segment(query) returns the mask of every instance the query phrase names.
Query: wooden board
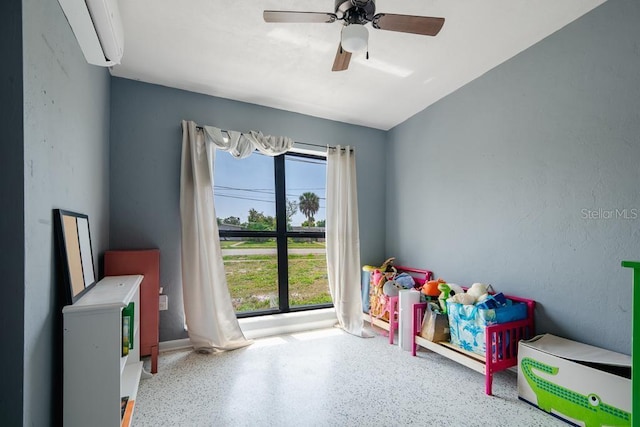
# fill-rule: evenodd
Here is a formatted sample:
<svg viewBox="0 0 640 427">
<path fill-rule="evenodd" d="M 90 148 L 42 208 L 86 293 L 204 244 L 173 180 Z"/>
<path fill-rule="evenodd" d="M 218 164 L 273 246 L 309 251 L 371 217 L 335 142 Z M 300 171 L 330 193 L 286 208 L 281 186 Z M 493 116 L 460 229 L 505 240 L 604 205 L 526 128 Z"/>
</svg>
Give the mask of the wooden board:
<svg viewBox="0 0 640 427">
<path fill-rule="evenodd" d="M 450 343 L 451 342 L 440 342 L 438 344 L 449 348 L 454 351 L 460 352 L 461 353 L 469 357 L 476 359 L 480 362 L 485 363 L 485 357 L 482 356 L 476 353 L 471 352 L 463 349 Z"/>
<path fill-rule="evenodd" d="M 132 417 L 135 403 L 135 401 L 130 399 L 127 404 L 123 418 L 121 423 L 121 427 L 129 427 L 131 424 Z"/>
<path fill-rule="evenodd" d="M 385 331 L 389 331 L 390 327 L 389 326 L 389 322 L 386 321 L 382 319 L 379 319 L 375 317 L 372 318 L 368 313 L 363 313 L 363 320 L 370 323 L 373 326 L 375 326 L 385 330 Z"/>
<path fill-rule="evenodd" d="M 463 350 L 456 347 L 447 342 L 437 343 L 429 341 L 419 336 L 415 336 L 415 340 L 418 345 L 436 353 L 440 354 L 454 361 L 470 368 L 485 375 L 486 371 L 485 361 L 483 357 Z"/>
</svg>

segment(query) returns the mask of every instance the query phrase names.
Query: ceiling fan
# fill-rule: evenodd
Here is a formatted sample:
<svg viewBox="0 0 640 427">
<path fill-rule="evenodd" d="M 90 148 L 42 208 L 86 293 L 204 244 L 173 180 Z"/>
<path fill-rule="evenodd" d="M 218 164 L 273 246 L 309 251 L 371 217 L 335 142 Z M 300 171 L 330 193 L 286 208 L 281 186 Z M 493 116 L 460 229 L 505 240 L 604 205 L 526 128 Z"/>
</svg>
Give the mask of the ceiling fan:
<svg viewBox="0 0 640 427">
<path fill-rule="evenodd" d="M 331 71 L 342 71 L 348 68 L 352 53 L 364 50 L 368 44 L 368 32 L 364 25 L 371 22 L 373 28 L 384 30 L 434 36 L 438 34 L 444 23 L 444 18 L 382 13 L 375 14 L 375 0 L 335 0 L 335 13 L 264 10 L 263 16 L 264 21 L 270 23 L 332 23 L 338 20 L 344 21 L 340 42 L 333 66 Z"/>
</svg>

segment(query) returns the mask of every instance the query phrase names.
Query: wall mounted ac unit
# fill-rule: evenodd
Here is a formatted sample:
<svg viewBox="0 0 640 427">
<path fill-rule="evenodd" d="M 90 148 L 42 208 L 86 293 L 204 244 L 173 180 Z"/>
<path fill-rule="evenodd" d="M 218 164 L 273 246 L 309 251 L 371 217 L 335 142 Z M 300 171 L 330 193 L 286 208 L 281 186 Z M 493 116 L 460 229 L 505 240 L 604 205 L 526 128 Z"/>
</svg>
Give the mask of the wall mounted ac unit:
<svg viewBox="0 0 640 427">
<path fill-rule="evenodd" d="M 100 66 L 112 66 L 120 63 L 123 54 L 124 38 L 123 29 L 118 7 L 117 0 L 58 0 L 88 63 Z"/>
</svg>

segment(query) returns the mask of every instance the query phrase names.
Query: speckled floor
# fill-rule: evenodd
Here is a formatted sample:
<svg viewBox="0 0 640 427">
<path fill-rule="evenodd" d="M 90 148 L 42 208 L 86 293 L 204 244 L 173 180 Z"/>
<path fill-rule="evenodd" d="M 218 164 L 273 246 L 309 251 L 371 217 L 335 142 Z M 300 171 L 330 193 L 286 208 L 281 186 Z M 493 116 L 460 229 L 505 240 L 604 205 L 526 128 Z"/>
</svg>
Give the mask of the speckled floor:
<svg viewBox="0 0 640 427">
<path fill-rule="evenodd" d="M 141 381 L 133 421 L 134 426 L 415 426 L 567 426 L 560 421 L 517 399 L 517 379 L 515 373 L 507 371 L 494 375 L 493 397 L 484 394 L 484 376 L 431 352 L 419 352 L 416 358 L 381 336 L 369 339 L 358 338 L 333 328 L 256 340 L 254 345 L 237 351 L 205 355 L 186 350 L 162 353 L 159 360 L 159 372 L 152 378 Z"/>
</svg>

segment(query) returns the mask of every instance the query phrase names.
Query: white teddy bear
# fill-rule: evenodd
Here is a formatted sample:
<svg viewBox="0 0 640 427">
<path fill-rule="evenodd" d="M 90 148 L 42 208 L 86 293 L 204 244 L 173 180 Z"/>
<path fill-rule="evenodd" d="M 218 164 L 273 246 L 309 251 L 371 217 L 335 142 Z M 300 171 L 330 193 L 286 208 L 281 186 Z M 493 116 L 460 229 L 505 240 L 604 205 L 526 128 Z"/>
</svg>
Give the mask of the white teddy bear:
<svg viewBox="0 0 640 427">
<path fill-rule="evenodd" d="M 479 302 L 481 302 L 488 297 L 488 293 L 490 285 L 479 283 L 474 283 L 467 291 L 466 293 L 457 293 L 453 296 L 446 301 L 467 305 L 473 305 Z"/>
<path fill-rule="evenodd" d="M 488 297 L 489 288 L 491 285 L 484 284 L 480 283 L 475 283 L 468 289 L 467 294 L 473 296 L 475 300 L 475 303 L 481 302 Z"/>
</svg>

